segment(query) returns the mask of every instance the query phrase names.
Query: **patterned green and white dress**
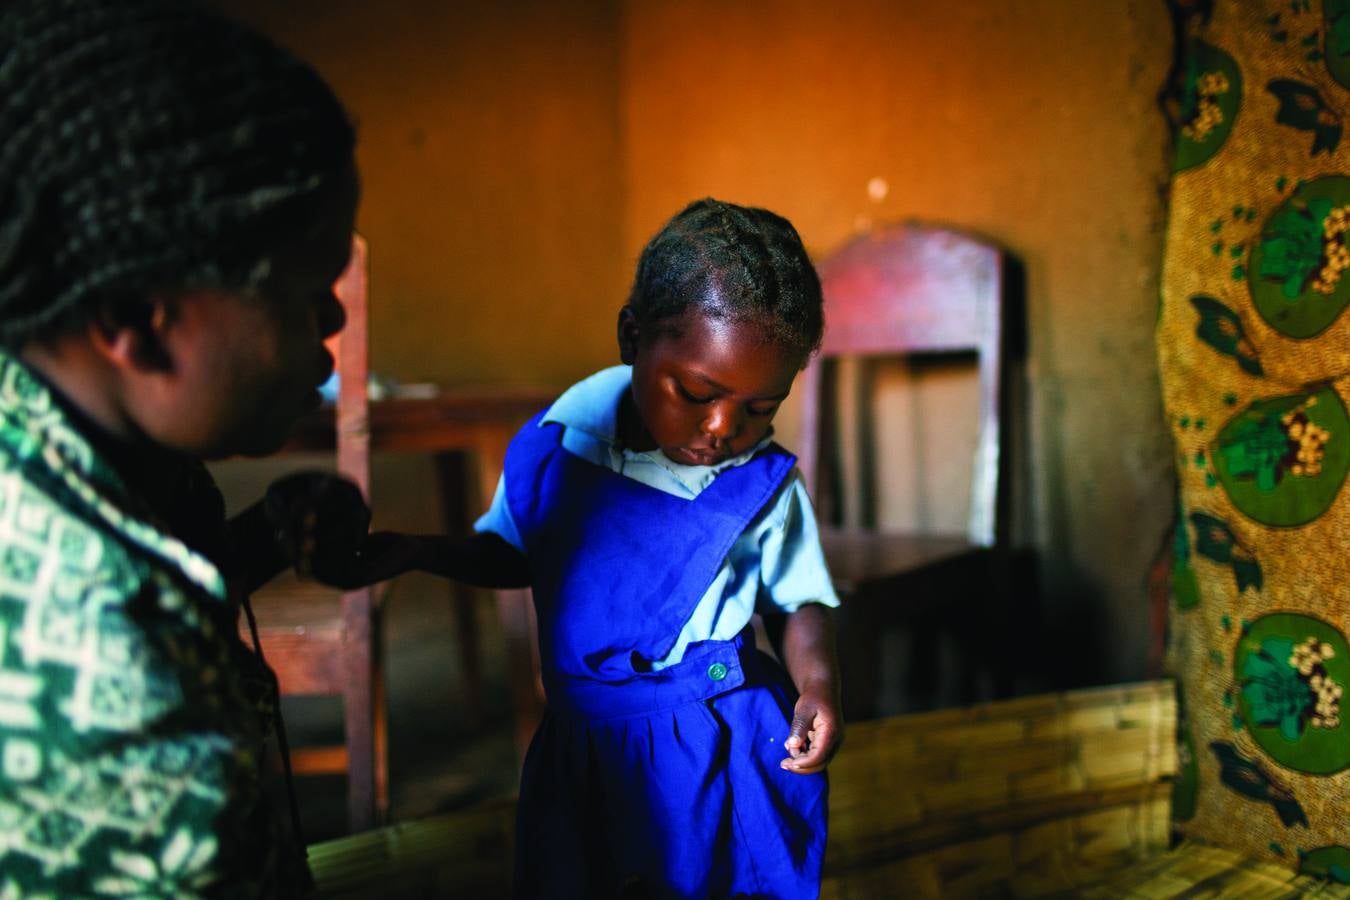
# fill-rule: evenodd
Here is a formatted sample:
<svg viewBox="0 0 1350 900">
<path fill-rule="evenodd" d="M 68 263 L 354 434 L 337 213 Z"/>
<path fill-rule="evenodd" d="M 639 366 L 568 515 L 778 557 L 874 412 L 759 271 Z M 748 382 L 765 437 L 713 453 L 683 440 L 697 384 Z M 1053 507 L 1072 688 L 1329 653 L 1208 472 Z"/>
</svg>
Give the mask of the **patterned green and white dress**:
<svg viewBox="0 0 1350 900">
<path fill-rule="evenodd" d="M 176 538 L 120 476 L 39 380 L 13 357 L 0 353 L 0 897 L 298 896 L 308 873 L 263 793 L 260 771 L 271 718 L 271 673 L 237 637 L 236 611 L 217 565 Z M 200 465 L 184 460 L 183 469 L 201 475 Z"/>
</svg>

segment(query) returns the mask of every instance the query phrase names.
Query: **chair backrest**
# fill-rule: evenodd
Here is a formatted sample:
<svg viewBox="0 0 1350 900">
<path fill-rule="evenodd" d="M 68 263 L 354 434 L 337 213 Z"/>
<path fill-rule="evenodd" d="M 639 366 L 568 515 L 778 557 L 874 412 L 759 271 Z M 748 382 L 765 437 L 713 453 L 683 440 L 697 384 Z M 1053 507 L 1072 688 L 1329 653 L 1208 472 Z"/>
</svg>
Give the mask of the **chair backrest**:
<svg viewBox="0 0 1350 900">
<path fill-rule="evenodd" d="M 996 542 L 1002 377 L 1002 298 L 1004 260 L 1002 250 L 980 239 L 945 228 L 913 223 L 885 227 L 855 239 L 818 264 L 824 292 L 826 328 L 821 351 L 803 374 L 802 436 L 798 445 L 800 463 L 809 491 L 816 492 L 822 459 L 822 367 L 827 359 L 838 357 L 974 352 L 979 368 L 979 422 L 967 535 L 974 545 L 991 546 Z"/>
</svg>

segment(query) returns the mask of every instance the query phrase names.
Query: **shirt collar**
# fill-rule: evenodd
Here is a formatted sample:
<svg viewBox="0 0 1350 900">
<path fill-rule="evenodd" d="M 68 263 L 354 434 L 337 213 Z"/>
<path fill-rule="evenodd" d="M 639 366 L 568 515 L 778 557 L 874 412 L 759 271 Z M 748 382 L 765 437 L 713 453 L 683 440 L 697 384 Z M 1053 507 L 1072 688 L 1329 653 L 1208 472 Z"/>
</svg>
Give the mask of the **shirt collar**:
<svg viewBox="0 0 1350 900">
<path fill-rule="evenodd" d="M 600 371 L 575 384 L 557 399 L 540 420 L 540 425 L 551 423 L 561 424 L 565 429 L 576 429 L 609 446 L 611 450 L 632 458 L 644 458 L 664 468 L 684 484 L 697 492 L 723 470 L 744 464 L 772 441 L 772 431 L 753 447 L 714 466 L 688 466 L 674 462 L 658 449 L 647 451 L 633 451 L 622 447 L 618 439 L 618 410 L 624 393 L 630 389 L 632 380 L 632 366 L 618 365 Z"/>
<path fill-rule="evenodd" d="M 568 429 L 576 429 L 612 446 L 617 446 L 618 411 L 623 395 L 631 387 L 631 366 L 617 365 L 600 371 L 573 385 L 556 400 L 541 419 L 540 424 L 557 423 Z"/>
</svg>

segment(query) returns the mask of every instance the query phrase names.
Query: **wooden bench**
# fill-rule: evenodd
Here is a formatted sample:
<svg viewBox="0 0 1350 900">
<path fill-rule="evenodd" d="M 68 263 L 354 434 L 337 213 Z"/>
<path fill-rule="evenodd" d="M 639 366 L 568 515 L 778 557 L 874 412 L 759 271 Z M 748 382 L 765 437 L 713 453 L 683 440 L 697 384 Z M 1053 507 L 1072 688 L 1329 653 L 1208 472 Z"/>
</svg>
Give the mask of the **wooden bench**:
<svg viewBox="0 0 1350 900">
<path fill-rule="evenodd" d="M 1097 900 L 1136 898 L 1143 900 L 1160 900 L 1164 898 L 1251 898 L 1255 900 L 1295 900 L 1303 897 L 1350 898 L 1350 885 L 1336 884 L 1308 875 L 1301 875 L 1277 863 L 1254 860 L 1232 850 L 1193 843 L 1185 843 L 1173 850 L 1123 871 L 1109 881 L 1084 891 L 1080 896 Z"/>
<path fill-rule="evenodd" d="M 390 826 L 309 846 L 309 860 L 322 897 L 349 900 L 424 900 L 441 897 L 499 898 L 509 896 L 514 839 L 514 800 L 500 800 L 463 810 Z"/>
<path fill-rule="evenodd" d="M 1175 700 L 1170 683 L 1150 683 L 1035 697 L 860 723 L 850 729 L 845 747 L 832 766 L 831 829 L 823 897 L 1032 896 L 1074 891 L 1167 848 L 1169 777 L 1175 770 Z"/>
<path fill-rule="evenodd" d="M 1175 897 L 1196 886 L 1196 896 L 1296 897 L 1313 890 L 1319 896 L 1350 897 L 1350 892 L 1270 864 L 1252 862 L 1228 851 L 1188 844 L 1168 853 L 1170 781 L 1176 769 L 1174 688 L 1170 682 L 1153 682 L 1034 697 L 854 724 L 831 770 L 831 828 L 822 898 L 1006 896 Z M 510 801 L 501 802 L 314 845 L 310 858 L 324 898 L 506 897 L 509 893 L 514 817 Z"/>
</svg>

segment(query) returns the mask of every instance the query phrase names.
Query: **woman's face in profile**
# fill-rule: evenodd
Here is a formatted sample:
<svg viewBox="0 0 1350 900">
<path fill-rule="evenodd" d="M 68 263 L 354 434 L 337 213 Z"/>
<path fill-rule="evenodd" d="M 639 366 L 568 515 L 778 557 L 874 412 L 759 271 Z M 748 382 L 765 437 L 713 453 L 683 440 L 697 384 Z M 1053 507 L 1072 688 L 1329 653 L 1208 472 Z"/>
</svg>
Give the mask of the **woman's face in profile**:
<svg viewBox="0 0 1350 900">
<path fill-rule="evenodd" d="M 269 270 L 255 296 L 209 290 L 191 294 L 176 304 L 173 321 L 164 334 L 175 369 L 154 409 L 154 427 L 145 429 L 156 442 L 204 458 L 266 454 L 280 448 L 296 418 L 319 403 L 318 387 L 330 376 L 334 362 L 322 341 L 341 329 L 346 319 L 333 290 L 350 257 L 358 184 L 354 170 L 327 188 L 308 224 L 287 237 L 269 258 Z"/>
</svg>

